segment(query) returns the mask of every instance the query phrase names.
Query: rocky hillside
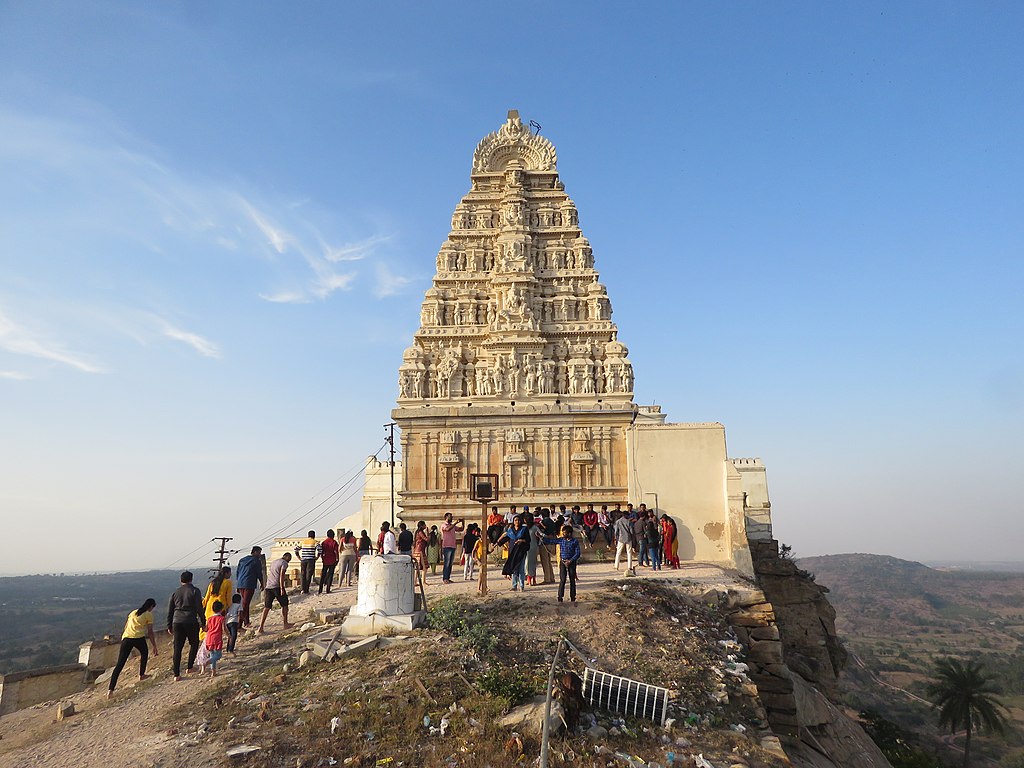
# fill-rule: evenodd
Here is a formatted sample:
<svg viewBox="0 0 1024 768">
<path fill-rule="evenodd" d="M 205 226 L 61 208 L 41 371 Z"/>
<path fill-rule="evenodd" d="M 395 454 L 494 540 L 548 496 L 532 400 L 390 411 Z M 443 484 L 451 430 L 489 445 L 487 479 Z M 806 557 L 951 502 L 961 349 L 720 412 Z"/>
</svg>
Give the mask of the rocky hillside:
<svg viewBox="0 0 1024 768">
<path fill-rule="evenodd" d="M 940 735 L 934 725 L 934 714 L 922 699 L 936 659 L 950 655 L 980 658 L 996 676 L 1017 721 L 1024 726 L 1024 574 L 936 570 L 919 563 L 886 556 L 867 554 L 846 554 L 800 559 L 798 565 L 813 574 L 816 583 L 829 587 L 828 598 L 837 611 L 836 629 L 853 657 L 848 665 L 843 700 L 855 709 L 872 709 L 903 726 L 924 733 L 938 745 Z M 1007 740 L 982 740 L 981 753 L 997 760 L 1011 756 L 1024 747 L 1016 735 Z"/>
<path fill-rule="evenodd" d="M 551 766 L 693 766 L 697 768 L 885 768 L 886 762 L 871 742 L 801 675 L 791 673 L 782 660 L 784 638 L 764 594 L 748 583 L 718 571 L 716 579 L 661 576 L 591 582 L 576 605 L 499 592 L 483 602 L 469 597 L 448 597 L 432 602 L 431 626 L 405 638 L 387 637 L 366 653 L 345 653 L 337 661 L 298 663 L 310 635 L 323 627 L 246 640 L 239 658 L 226 660 L 221 678 L 170 682 L 164 653 L 157 659 L 155 679 L 132 685 L 130 669 L 112 703 L 92 691 L 74 697 L 78 715 L 54 724 L 51 705 L 0 718 L 0 765 L 105 768 L 140 765 L 166 768 L 238 765 L 295 767 L 332 766 L 515 766 L 533 762 L 539 752 L 541 719 L 538 701 L 560 636 L 572 641 L 560 671 L 582 674 L 585 665 L 670 689 L 672 701 L 665 724 L 585 706 L 574 724 L 572 697 L 565 697 L 565 719 L 577 727 L 559 730 L 551 746 Z M 809 732 L 834 757 L 830 758 L 803 742 L 797 731 Z M 792 721 L 779 740 L 771 728 Z M 809 665 L 815 658 L 808 645 L 804 658 Z"/>
</svg>

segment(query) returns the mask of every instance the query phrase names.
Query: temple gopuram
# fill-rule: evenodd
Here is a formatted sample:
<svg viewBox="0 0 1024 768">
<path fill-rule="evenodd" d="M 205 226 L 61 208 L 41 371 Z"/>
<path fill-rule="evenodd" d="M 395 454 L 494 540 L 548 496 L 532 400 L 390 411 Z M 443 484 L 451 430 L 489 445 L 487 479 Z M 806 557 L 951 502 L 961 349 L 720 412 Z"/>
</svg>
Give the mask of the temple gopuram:
<svg viewBox="0 0 1024 768">
<path fill-rule="evenodd" d="M 456 204 L 449 233 L 436 256 L 436 273 L 422 303 L 419 326 L 398 370 L 398 401 L 392 415 L 401 432 L 400 517 L 412 527 L 420 519 L 436 524 L 446 511 L 474 521 L 481 507 L 470 498 L 470 474 L 491 473 L 499 476 L 499 505 L 540 506 L 641 503 L 676 518 L 681 558 L 725 562 L 750 571 L 748 538 L 770 538 L 770 511 L 764 467 L 758 459 L 728 459 L 723 425 L 716 423 L 670 424 L 658 406 L 639 406 L 633 401 L 634 369 L 613 318 L 607 289 L 600 281 L 591 245 L 580 227 L 580 217 L 559 176 L 555 147 L 546 137 L 533 133 L 512 109 L 504 125 L 481 140 L 473 153 L 469 192 Z M 382 520 L 366 520 L 373 531 Z"/>
</svg>

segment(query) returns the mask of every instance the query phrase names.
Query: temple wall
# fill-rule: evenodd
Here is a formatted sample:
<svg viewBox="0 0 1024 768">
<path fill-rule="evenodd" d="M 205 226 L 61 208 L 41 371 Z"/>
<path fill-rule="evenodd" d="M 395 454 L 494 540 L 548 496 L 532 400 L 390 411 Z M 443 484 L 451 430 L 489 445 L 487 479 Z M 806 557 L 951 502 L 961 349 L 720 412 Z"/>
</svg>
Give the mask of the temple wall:
<svg viewBox="0 0 1024 768">
<path fill-rule="evenodd" d="M 742 478 L 727 457 L 724 426 L 717 423 L 687 424 L 637 424 L 629 428 L 627 441 L 629 458 L 628 487 L 629 499 L 635 504 L 643 503 L 674 518 L 679 529 L 679 558 L 684 561 L 727 562 L 745 572 L 752 572 L 744 525 Z"/>
<path fill-rule="evenodd" d="M 367 460 L 364 472 L 364 487 L 360 509 L 342 520 L 334 527 L 336 531 L 346 530 L 352 530 L 358 538 L 362 529 L 366 530 L 375 541 L 381 522 L 391 520 L 391 468 L 386 460 L 379 460 L 371 455 Z M 394 480 L 395 485 L 396 515 L 400 510 L 398 503 L 402 489 L 403 470 L 401 461 L 396 461 Z"/>
<path fill-rule="evenodd" d="M 403 474 L 402 517 L 407 523 L 422 519 L 437 522 L 447 510 L 467 519 L 479 512 L 479 504 L 469 499 L 469 480 L 471 473 L 491 473 L 499 475 L 499 505 L 544 506 L 582 502 L 611 503 L 627 501 L 627 466 L 626 434 L 633 409 L 550 409 L 534 407 L 516 409 L 496 407 L 476 409 L 476 413 L 467 414 L 465 408 L 435 408 L 430 415 L 398 409 L 393 414 L 402 431 Z"/>
</svg>

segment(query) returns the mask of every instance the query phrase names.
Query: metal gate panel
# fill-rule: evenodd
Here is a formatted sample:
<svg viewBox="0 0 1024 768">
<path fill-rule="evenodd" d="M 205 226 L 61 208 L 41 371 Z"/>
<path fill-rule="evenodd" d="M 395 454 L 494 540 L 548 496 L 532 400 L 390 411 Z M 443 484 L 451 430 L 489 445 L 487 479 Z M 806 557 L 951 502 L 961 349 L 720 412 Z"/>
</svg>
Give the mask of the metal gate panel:
<svg viewBox="0 0 1024 768">
<path fill-rule="evenodd" d="M 668 689 L 586 667 L 583 679 L 583 696 L 591 706 L 595 706 L 624 715 L 648 719 L 662 725 L 666 722 L 669 693 Z"/>
</svg>

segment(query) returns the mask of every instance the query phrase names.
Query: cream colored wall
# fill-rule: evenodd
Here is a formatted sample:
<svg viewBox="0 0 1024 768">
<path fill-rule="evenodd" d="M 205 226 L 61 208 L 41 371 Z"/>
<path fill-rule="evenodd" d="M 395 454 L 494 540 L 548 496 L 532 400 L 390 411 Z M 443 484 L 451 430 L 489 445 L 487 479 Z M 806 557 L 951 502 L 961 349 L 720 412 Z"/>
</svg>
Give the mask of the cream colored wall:
<svg viewBox="0 0 1024 768">
<path fill-rule="evenodd" d="M 77 664 L 69 664 L 0 676 L 0 715 L 8 714 L 43 702 L 55 700 L 84 690 L 86 668 Z"/>
<path fill-rule="evenodd" d="M 749 570 L 749 554 L 743 529 L 741 480 L 727 457 L 724 426 L 718 423 L 680 424 L 637 424 L 630 428 L 627 438 L 629 469 L 629 498 L 635 504 L 642 502 L 674 518 L 679 529 L 679 555 L 681 560 L 728 562 L 745 571 Z"/>
<path fill-rule="evenodd" d="M 79 664 L 92 671 L 103 670 L 115 666 L 120 650 L 120 639 L 114 640 L 108 640 L 90 641 L 80 645 Z"/>
</svg>

